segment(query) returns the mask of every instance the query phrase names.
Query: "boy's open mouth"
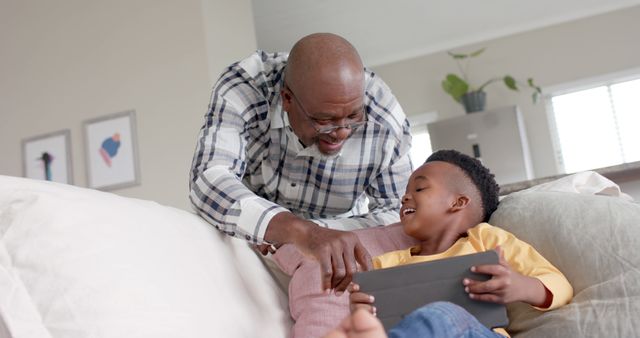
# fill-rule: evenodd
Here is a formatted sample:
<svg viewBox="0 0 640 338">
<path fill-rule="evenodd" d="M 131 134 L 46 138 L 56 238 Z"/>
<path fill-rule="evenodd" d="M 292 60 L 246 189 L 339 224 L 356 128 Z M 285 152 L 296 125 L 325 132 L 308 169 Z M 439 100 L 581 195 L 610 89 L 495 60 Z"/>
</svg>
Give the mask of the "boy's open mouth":
<svg viewBox="0 0 640 338">
<path fill-rule="evenodd" d="M 412 208 L 407 208 L 403 210 L 402 213 L 403 216 L 406 216 L 410 214 L 415 213 L 416 210 Z"/>
</svg>

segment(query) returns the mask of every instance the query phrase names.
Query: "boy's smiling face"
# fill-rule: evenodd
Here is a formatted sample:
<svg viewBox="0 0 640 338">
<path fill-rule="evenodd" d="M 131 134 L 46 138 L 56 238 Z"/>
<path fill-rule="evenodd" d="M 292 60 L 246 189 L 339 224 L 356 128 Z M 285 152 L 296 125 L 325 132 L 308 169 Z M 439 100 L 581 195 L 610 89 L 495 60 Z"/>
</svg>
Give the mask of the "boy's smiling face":
<svg viewBox="0 0 640 338">
<path fill-rule="evenodd" d="M 403 224 L 405 233 L 419 240 L 436 239 L 441 237 L 447 232 L 458 230 L 450 228 L 452 209 L 456 205 L 459 194 L 453 191 L 459 182 L 454 181 L 458 179 L 460 169 L 453 165 L 446 162 L 436 161 L 424 164 L 413 172 L 408 183 L 405 194 L 402 199 L 402 206 L 400 212 L 401 223 Z"/>
</svg>

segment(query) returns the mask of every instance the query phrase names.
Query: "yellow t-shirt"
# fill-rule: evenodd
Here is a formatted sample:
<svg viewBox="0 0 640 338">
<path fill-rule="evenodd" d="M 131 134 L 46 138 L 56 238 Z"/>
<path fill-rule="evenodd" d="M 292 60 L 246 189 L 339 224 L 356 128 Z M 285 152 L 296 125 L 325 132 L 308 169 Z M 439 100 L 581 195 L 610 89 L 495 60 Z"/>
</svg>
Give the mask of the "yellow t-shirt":
<svg viewBox="0 0 640 338">
<path fill-rule="evenodd" d="M 563 274 L 540 254 L 529 244 L 517 238 L 512 234 L 502 229 L 493 226 L 487 223 L 482 223 L 468 230 L 468 236 L 459 239 L 448 249 L 442 253 L 425 256 L 411 254 L 420 248 L 414 247 L 403 250 L 393 251 L 373 258 L 373 265 L 375 269 L 379 269 L 452 257 L 482 252 L 493 249 L 499 245 L 502 249 L 505 259 L 513 270 L 523 275 L 539 279 L 553 296 L 551 305 L 547 308 L 536 308 L 543 311 L 554 309 L 566 304 L 571 300 L 573 293 L 572 287 Z M 495 329 L 497 333 L 508 336 L 504 329 Z"/>
</svg>

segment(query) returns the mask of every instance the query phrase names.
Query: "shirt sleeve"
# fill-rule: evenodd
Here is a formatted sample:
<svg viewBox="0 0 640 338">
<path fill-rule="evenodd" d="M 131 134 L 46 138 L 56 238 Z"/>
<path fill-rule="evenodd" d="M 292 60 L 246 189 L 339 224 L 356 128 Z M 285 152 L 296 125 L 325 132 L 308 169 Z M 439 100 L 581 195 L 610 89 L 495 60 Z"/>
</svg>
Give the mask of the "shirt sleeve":
<svg viewBox="0 0 640 338">
<path fill-rule="evenodd" d="M 271 218 L 280 212 L 289 210 L 258 196 L 246 187 L 241 181 L 246 169 L 247 124 L 244 116 L 256 102 L 247 102 L 247 98 L 256 96 L 255 89 L 249 84 L 243 81 L 241 75 L 233 68 L 229 68 L 216 84 L 213 89 L 208 113 L 205 117 L 205 123 L 199 133 L 197 146 L 192 165 L 190 185 L 190 200 L 197 213 L 224 233 L 258 244 L 264 243 L 264 234 Z"/>
<path fill-rule="evenodd" d="M 569 303 L 573 295 L 573 288 L 564 275 L 535 249 L 527 243 L 519 239 L 512 234 L 499 228 L 486 224 L 486 226 L 479 225 L 481 235 L 487 251 L 493 249 L 499 244 L 503 250 L 504 255 L 511 268 L 523 275 L 536 278 L 552 293 L 553 297 L 551 305 L 547 308 L 535 308 L 542 311 L 546 311 L 554 309 Z"/>
</svg>

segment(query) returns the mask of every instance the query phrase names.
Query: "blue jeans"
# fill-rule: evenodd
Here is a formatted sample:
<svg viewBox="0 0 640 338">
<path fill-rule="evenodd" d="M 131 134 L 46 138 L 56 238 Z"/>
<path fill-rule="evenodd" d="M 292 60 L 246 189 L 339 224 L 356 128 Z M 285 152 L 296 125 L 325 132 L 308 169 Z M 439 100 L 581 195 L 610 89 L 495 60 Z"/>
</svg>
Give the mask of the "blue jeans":
<svg viewBox="0 0 640 338">
<path fill-rule="evenodd" d="M 436 337 L 495 338 L 504 336 L 492 331 L 482 324 L 473 316 L 460 306 L 447 302 L 435 302 L 426 305 L 416 310 L 407 316 L 396 326 L 391 329 L 388 333 L 389 338 L 430 337 Z"/>
</svg>

